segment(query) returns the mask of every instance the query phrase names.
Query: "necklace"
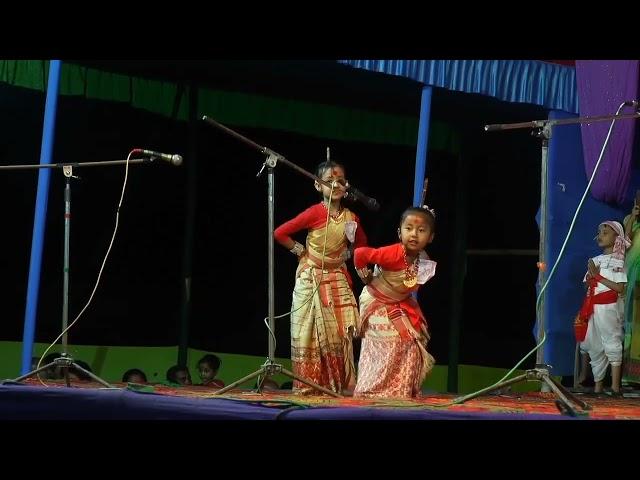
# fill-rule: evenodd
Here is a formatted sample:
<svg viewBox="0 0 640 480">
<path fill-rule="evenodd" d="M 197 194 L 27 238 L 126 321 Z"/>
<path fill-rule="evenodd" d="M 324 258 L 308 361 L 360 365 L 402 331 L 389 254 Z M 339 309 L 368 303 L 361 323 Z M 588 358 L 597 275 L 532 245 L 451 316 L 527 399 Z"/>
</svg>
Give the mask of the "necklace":
<svg viewBox="0 0 640 480">
<path fill-rule="evenodd" d="M 343 210 L 341 206 L 338 211 L 332 213 L 329 209 L 325 202 L 323 200 L 322 205 L 329 211 L 329 215 L 334 221 L 338 221 L 343 212 Z"/>
<path fill-rule="evenodd" d="M 417 284 L 418 262 L 419 256 L 410 264 L 408 263 L 407 258 L 406 250 L 403 245 L 404 256 L 405 270 L 405 278 L 402 283 L 408 288 L 412 288 Z"/>
</svg>

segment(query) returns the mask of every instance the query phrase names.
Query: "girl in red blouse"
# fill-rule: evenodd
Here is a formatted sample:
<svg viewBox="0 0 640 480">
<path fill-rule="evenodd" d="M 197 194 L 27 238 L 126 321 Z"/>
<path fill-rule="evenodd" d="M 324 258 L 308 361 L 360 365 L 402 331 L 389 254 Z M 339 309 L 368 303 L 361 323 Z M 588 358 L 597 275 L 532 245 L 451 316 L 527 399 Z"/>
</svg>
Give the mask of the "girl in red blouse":
<svg viewBox="0 0 640 480">
<path fill-rule="evenodd" d="M 283 224 L 274 231 L 275 240 L 297 256 L 298 266 L 296 272 L 291 317 L 291 347 L 292 369 L 295 374 L 338 393 L 355 388 L 355 370 L 352 342 L 358 320 L 358 309 L 352 289 L 352 282 L 345 263 L 351 256 L 350 245 L 357 247 L 367 246 L 367 239 L 358 217 L 341 204 L 347 184 L 343 165 L 330 161 L 319 164 L 316 176 L 332 184 L 331 188 L 315 182 L 315 189 L 322 194 L 322 201 L 310 207 L 291 220 Z M 293 393 L 308 394 L 317 392 L 305 384 L 296 380 L 293 384 Z M 307 231 L 305 245 L 293 240 L 292 235 L 303 230 Z"/>
<path fill-rule="evenodd" d="M 356 248 L 354 255 L 354 261 L 357 272 L 367 284 L 360 295 L 360 319 L 359 334 L 363 337 L 358 372 L 358 379 L 354 396 L 365 397 L 414 397 L 418 395 L 425 377 L 433 367 L 434 359 L 426 350 L 429 335 L 425 318 L 417 302 L 411 294 L 435 275 L 436 262 L 430 260 L 424 249 L 434 239 L 435 213 L 426 207 L 410 207 L 402 214 L 398 235 L 401 243 L 379 248 Z M 367 264 L 376 264 L 373 275 Z"/>
</svg>

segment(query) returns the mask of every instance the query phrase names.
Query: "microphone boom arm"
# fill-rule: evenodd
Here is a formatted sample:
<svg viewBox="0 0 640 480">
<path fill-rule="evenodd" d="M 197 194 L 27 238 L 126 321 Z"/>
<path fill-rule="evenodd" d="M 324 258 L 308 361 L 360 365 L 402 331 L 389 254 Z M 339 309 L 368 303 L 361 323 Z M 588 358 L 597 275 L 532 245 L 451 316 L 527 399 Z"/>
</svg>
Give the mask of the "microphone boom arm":
<svg viewBox="0 0 640 480">
<path fill-rule="evenodd" d="M 155 158 L 144 158 L 146 159 L 113 160 L 107 161 L 85 162 L 54 163 L 50 164 L 32 164 L 10 165 L 0 165 L 0 170 L 38 169 L 47 168 L 51 169 L 58 168 L 72 167 L 76 168 L 81 167 L 97 167 L 104 166 L 123 165 L 127 163 L 131 164 L 148 164 L 155 163 Z"/>
<path fill-rule="evenodd" d="M 249 139 L 237 132 L 223 125 L 207 116 L 203 116 L 202 120 L 215 127 L 220 129 L 255 149 L 261 153 L 267 156 L 267 160 L 258 174 L 258 176 L 261 174 L 265 166 L 269 166 L 271 168 L 275 167 L 278 162 L 282 162 L 291 168 L 308 177 L 329 188 L 331 188 L 331 183 L 324 180 L 293 163 L 288 160 L 282 155 L 266 147 L 260 145 Z"/>
<path fill-rule="evenodd" d="M 485 125 L 484 129 L 488 132 L 513 129 L 530 128 L 543 128 L 548 126 L 583 123 L 590 123 L 614 119 L 631 119 L 640 117 L 640 112 L 637 111 L 631 114 L 617 115 L 605 115 L 586 117 L 563 119 L 535 120 L 527 122 L 504 124 L 495 124 Z"/>
</svg>

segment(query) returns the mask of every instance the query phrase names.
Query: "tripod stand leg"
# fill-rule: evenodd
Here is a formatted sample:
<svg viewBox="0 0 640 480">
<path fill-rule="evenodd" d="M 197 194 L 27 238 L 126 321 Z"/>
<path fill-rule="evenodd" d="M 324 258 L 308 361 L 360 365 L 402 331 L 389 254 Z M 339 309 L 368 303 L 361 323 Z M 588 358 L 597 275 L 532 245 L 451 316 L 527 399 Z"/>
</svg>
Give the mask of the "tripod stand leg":
<svg viewBox="0 0 640 480">
<path fill-rule="evenodd" d="M 56 366 L 62 368 L 64 371 L 64 376 L 67 388 L 71 386 L 68 372 L 68 368 L 72 366 L 85 374 L 99 383 L 109 388 L 116 388 L 91 372 L 90 372 L 73 362 L 69 363 L 65 362 L 60 362 L 56 361 L 52 362 L 26 374 L 9 381 L 12 382 L 19 382 L 51 367 Z"/>
<path fill-rule="evenodd" d="M 266 373 L 266 369 L 263 367 L 258 370 L 246 376 L 215 392 L 214 395 L 219 395 L 225 393 L 239 385 L 243 384 L 247 381 Z"/>
<path fill-rule="evenodd" d="M 466 401 L 477 397 L 481 395 L 519 382 L 528 378 L 528 374 L 523 374 L 508 380 L 504 381 L 492 386 L 486 388 L 474 393 L 454 399 L 452 403 L 454 404 L 458 404 L 466 402 Z"/>
<path fill-rule="evenodd" d="M 552 382 L 548 381 L 547 377 L 542 377 L 543 383 L 550 387 L 559 398 L 555 400 L 555 404 L 558 409 L 562 414 L 566 414 L 575 418 L 578 414 L 576 407 L 576 405 L 572 402 L 564 395 L 561 392 Z"/>
<path fill-rule="evenodd" d="M 326 388 L 316 384 L 302 377 L 295 375 L 294 373 L 282 368 L 280 372 L 289 377 L 297 380 L 313 388 L 336 398 L 343 398 L 341 395 Z"/>
<path fill-rule="evenodd" d="M 50 367 L 56 365 L 56 363 L 52 362 L 28 373 L 17 378 L 8 381 L 13 382 L 19 382 L 49 368 Z"/>
<path fill-rule="evenodd" d="M 284 368 L 277 366 L 277 371 L 291 378 L 295 379 L 320 391 L 336 398 L 341 398 L 343 396 L 326 388 L 316 384 L 302 377 L 298 376 Z M 214 395 L 219 395 L 225 393 L 239 385 L 240 385 L 252 379 L 262 375 L 269 376 L 271 375 L 267 368 L 263 367 L 262 368 L 250 374 L 215 392 Z M 274 368 L 274 365 L 270 365 L 271 368 Z"/>
<path fill-rule="evenodd" d="M 584 410 L 590 410 L 591 406 L 567 390 L 560 384 L 554 379 L 547 375 L 544 375 L 542 378 L 559 397 L 564 401 L 570 403 L 574 403 L 580 406 Z"/>
<path fill-rule="evenodd" d="M 80 366 L 75 363 L 72 363 L 71 365 L 91 378 L 101 384 L 108 388 L 117 388 L 110 384 L 105 381 L 91 372 L 86 370 Z M 67 372 L 65 372 L 65 376 L 67 379 L 68 375 Z M 70 386 L 69 384 L 66 386 Z"/>
<path fill-rule="evenodd" d="M 555 403 L 558 408 L 562 413 L 566 413 L 572 416 L 577 416 L 577 410 L 576 405 L 567 398 L 562 391 L 547 375 L 542 375 L 541 380 L 560 398 Z"/>
</svg>

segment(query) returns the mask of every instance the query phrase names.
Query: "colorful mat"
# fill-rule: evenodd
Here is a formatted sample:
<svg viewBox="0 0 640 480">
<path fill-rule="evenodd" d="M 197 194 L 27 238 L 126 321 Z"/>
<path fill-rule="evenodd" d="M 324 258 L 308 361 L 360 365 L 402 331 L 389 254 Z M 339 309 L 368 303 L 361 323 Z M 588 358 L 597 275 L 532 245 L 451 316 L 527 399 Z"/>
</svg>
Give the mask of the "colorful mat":
<svg viewBox="0 0 640 480">
<path fill-rule="evenodd" d="M 265 391 L 261 393 L 247 390 L 234 390 L 218 396 L 215 389 L 195 386 L 173 387 L 162 385 L 132 385 L 116 384 L 115 386 L 143 393 L 188 398 L 220 398 L 282 409 L 289 408 L 310 408 L 363 407 L 370 408 L 443 410 L 454 412 L 471 412 L 491 414 L 542 414 L 558 416 L 564 415 L 556 402 L 558 398 L 552 393 L 531 392 L 502 395 L 484 395 L 459 404 L 453 404 L 454 395 L 437 393 L 425 395 L 415 399 L 365 399 L 349 397 L 337 398 L 323 395 L 313 396 L 304 396 L 294 395 L 287 391 Z M 577 396 L 592 407 L 589 411 L 578 410 L 579 416 L 592 419 L 615 420 L 631 419 L 640 421 L 640 398 L 611 397 L 606 395 L 595 395 L 581 394 Z M 99 384 L 87 382 L 76 382 L 71 386 L 79 388 L 100 388 Z M 63 381 L 47 381 L 47 385 L 53 387 L 64 387 Z M 27 383 L 41 386 L 40 382 L 29 379 Z"/>
</svg>

